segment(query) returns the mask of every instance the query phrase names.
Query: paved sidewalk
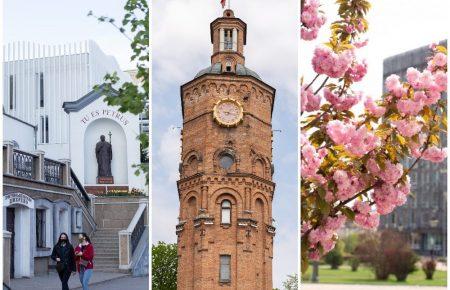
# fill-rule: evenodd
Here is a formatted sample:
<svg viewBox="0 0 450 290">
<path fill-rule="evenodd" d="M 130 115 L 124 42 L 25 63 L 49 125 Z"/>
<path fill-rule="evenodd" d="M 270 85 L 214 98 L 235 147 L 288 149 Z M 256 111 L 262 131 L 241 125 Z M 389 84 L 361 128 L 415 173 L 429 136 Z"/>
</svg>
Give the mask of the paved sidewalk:
<svg viewBox="0 0 450 290">
<path fill-rule="evenodd" d="M 408 286 L 410 285 L 400 286 L 370 285 L 348 285 L 342 284 L 338 285 L 332 284 L 303 284 L 300 286 L 300 290 L 360 290 L 364 289 L 365 290 L 444 290 L 447 288 L 445 287 L 419 286 Z"/>
<path fill-rule="evenodd" d="M 61 290 L 61 283 L 58 276 L 56 272 L 52 272 L 48 275 L 38 276 L 31 278 L 26 278 L 12 279 L 10 286 L 12 290 Z M 126 277 L 129 277 L 129 274 L 116 273 L 98 272 L 94 271 L 94 272 L 89 284 L 89 285 L 93 285 L 104 282 L 109 281 L 115 280 Z M 81 284 L 79 280 L 78 274 L 71 276 L 69 281 L 69 285 L 70 289 L 81 289 Z"/>
<path fill-rule="evenodd" d="M 100 283 L 93 286 L 90 286 L 90 290 L 122 290 L 126 289 L 135 290 L 148 290 L 149 288 L 149 278 L 148 276 L 142 277 L 133 277 L 127 276 L 129 277 L 126 277 L 110 281 Z"/>
</svg>

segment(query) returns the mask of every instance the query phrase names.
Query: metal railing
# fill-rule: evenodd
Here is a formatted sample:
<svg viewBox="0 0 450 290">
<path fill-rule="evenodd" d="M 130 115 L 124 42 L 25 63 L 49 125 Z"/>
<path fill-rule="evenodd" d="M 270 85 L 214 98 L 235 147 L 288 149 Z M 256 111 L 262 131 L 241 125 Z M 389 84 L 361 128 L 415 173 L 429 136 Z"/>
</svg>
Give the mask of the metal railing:
<svg viewBox="0 0 450 290">
<path fill-rule="evenodd" d="M 33 154 L 19 150 L 15 149 L 13 151 L 13 174 L 18 177 L 30 179 L 35 179 L 35 159 L 37 156 Z"/>
<path fill-rule="evenodd" d="M 63 183 L 63 168 L 64 164 L 50 159 L 45 158 L 44 161 L 44 178 L 45 182 L 51 183 L 53 184 L 62 185 Z"/>
<path fill-rule="evenodd" d="M 143 211 L 132 233 L 131 234 L 131 253 L 133 254 L 140 240 L 145 229 L 144 216 L 145 211 Z"/>
<path fill-rule="evenodd" d="M 119 269 L 130 269 L 132 265 L 133 254 L 138 246 L 143 234 L 145 231 L 146 224 L 145 218 L 146 214 L 146 210 L 148 206 L 148 201 L 144 199 L 145 200 L 141 200 L 138 208 L 127 229 L 119 231 Z"/>
</svg>

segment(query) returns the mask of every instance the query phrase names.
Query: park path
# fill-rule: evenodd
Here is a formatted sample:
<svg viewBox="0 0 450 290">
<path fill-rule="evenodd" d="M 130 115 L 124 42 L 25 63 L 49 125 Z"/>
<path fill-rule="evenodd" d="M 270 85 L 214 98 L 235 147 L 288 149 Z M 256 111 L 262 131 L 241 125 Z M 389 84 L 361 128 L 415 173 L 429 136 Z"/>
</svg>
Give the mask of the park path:
<svg viewBox="0 0 450 290">
<path fill-rule="evenodd" d="M 337 285 L 333 284 L 303 284 L 300 286 L 300 290 L 444 290 L 448 288 L 444 287 L 420 286 L 396 286 L 374 285 L 347 285 L 341 284 Z"/>
</svg>

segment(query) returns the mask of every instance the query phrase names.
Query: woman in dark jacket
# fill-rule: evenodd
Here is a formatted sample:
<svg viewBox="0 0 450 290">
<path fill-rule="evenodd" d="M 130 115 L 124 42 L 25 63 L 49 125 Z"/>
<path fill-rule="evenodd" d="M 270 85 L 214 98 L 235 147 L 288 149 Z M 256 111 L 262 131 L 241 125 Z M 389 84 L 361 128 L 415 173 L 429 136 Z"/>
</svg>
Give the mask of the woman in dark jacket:
<svg viewBox="0 0 450 290">
<path fill-rule="evenodd" d="M 74 252 L 74 248 L 70 243 L 68 237 L 66 233 L 61 233 L 57 242 L 53 249 L 51 259 L 57 262 L 56 268 L 60 279 L 62 284 L 62 290 L 69 290 L 68 281 L 72 272 L 76 272 L 76 268 Z"/>
</svg>

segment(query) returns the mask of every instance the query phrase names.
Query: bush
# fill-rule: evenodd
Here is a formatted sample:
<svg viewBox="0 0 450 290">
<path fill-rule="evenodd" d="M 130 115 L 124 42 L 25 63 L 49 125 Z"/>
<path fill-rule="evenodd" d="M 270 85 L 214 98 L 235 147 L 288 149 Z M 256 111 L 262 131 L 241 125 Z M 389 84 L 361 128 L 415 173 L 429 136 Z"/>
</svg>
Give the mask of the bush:
<svg viewBox="0 0 450 290">
<path fill-rule="evenodd" d="M 368 264 L 374 272 L 377 280 L 387 280 L 390 274 L 394 274 L 398 281 L 405 281 L 409 273 L 415 270 L 415 266 L 414 265 L 417 260 L 417 257 L 407 243 L 401 234 L 397 232 L 387 230 L 380 233 L 376 233 L 370 232 L 362 234 L 359 239 L 359 244 L 355 249 L 355 254 L 361 262 Z"/>
<path fill-rule="evenodd" d="M 342 265 L 344 260 L 343 257 L 342 249 L 336 245 L 336 246 L 333 250 L 326 254 L 325 258 L 325 262 L 331 266 L 331 269 L 339 269 L 339 265 L 340 267 Z"/>
<path fill-rule="evenodd" d="M 349 260 L 349 264 L 351 268 L 352 271 L 355 272 L 357 271 L 360 264 L 360 261 L 356 256 L 352 256 Z"/>
<path fill-rule="evenodd" d="M 433 259 L 431 259 L 424 262 L 423 261 L 422 268 L 425 273 L 427 281 L 428 280 L 432 280 L 433 278 L 434 273 L 436 269 L 436 261 Z"/>
<path fill-rule="evenodd" d="M 401 248 L 397 248 L 389 251 L 387 256 L 390 257 L 390 273 L 394 274 L 398 281 L 405 281 L 408 275 L 412 272 L 416 270 L 415 264 L 418 260 L 417 255 L 408 247 L 403 247 Z"/>
</svg>

